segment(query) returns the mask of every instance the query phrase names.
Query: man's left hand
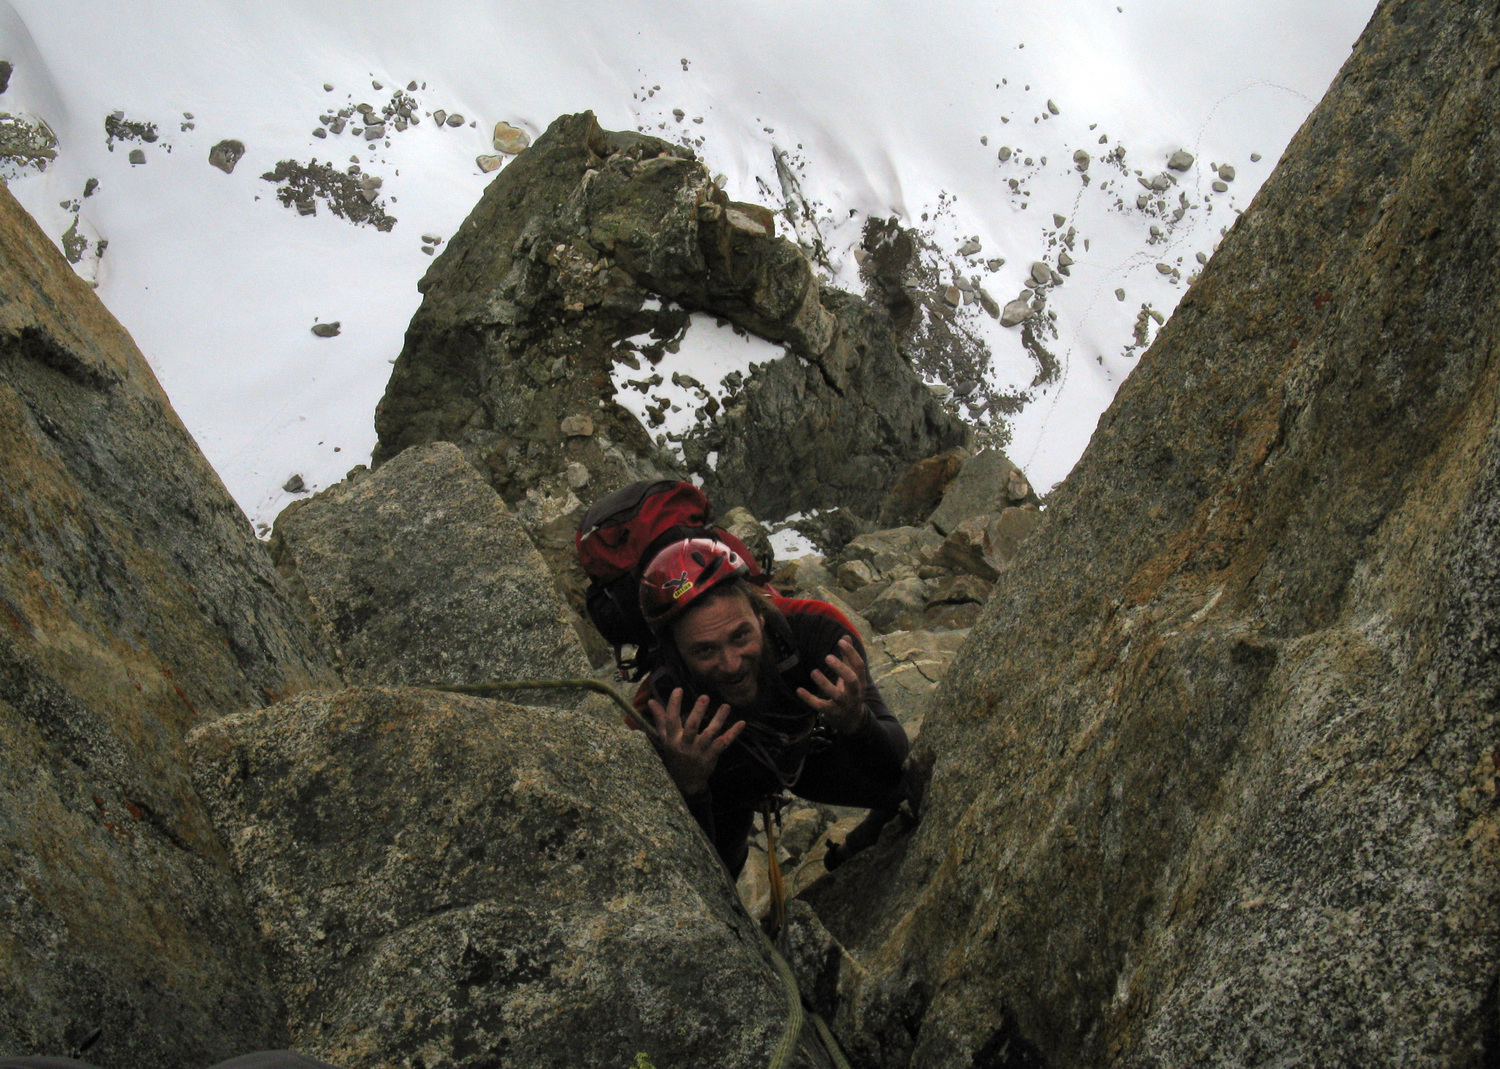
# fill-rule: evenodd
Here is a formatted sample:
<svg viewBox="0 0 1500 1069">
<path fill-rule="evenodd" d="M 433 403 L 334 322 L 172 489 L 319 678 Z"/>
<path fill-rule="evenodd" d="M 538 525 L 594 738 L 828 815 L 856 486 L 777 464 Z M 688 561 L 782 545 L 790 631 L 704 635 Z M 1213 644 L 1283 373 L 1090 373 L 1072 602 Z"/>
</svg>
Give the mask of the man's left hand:
<svg viewBox="0 0 1500 1069">
<path fill-rule="evenodd" d="M 822 693 L 821 697 L 814 695 L 805 688 L 798 688 L 797 693 L 804 702 L 818 713 L 821 720 L 840 734 L 852 734 L 863 726 L 868 714 L 864 705 L 866 664 L 848 636 L 839 641 L 839 654 L 830 654 L 825 658 L 830 674 L 814 669 L 810 677 Z"/>
</svg>

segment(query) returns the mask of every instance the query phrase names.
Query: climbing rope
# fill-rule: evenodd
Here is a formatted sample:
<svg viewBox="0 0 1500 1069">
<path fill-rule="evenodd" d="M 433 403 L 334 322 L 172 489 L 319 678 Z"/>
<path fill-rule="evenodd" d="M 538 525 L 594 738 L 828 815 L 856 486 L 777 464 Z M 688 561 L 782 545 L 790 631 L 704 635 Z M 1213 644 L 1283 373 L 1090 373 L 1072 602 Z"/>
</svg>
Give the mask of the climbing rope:
<svg viewBox="0 0 1500 1069">
<path fill-rule="evenodd" d="M 556 689 L 561 690 L 588 690 L 606 696 L 622 709 L 633 723 L 654 740 L 658 739 L 658 734 L 654 725 L 648 721 L 612 687 L 599 680 L 582 678 L 571 679 L 499 681 L 484 684 L 460 685 L 425 684 L 426 688 L 447 692 L 483 697 L 496 698 L 509 691 L 522 690 Z"/>
<path fill-rule="evenodd" d="M 768 796 L 761 803 L 761 818 L 766 839 L 768 884 L 770 894 L 774 927 L 773 936 L 782 932 L 786 924 L 786 887 L 779 859 L 776 829 L 780 822 L 779 812 L 781 800 L 776 796 Z"/>
<path fill-rule="evenodd" d="M 787 995 L 787 1016 L 785 1028 L 768 1064 L 768 1069 L 784 1069 L 791 1064 L 807 1023 L 811 1022 L 835 1069 L 851 1069 L 830 1029 L 818 1014 L 804 1009 L 801 992 L 789 963 L 759 925 L 755 924 L 765 952 Z M 657 739 L 657 731 L 636 709 L 608 684 L 595 679 L 576 679 L 506 681 L 472 685 L 426 684 L 427 688 L 445 692 L 492 698 L 517 690 L 587 690 L 609 697 L 651 738 Z M 785 885 L 779 863 L 773 825 L 775 801 L 769 798 L 762 808 L 768 847 L 768 872 L 778 933 L 784 931 L 786 918 Z"/>
</svg>

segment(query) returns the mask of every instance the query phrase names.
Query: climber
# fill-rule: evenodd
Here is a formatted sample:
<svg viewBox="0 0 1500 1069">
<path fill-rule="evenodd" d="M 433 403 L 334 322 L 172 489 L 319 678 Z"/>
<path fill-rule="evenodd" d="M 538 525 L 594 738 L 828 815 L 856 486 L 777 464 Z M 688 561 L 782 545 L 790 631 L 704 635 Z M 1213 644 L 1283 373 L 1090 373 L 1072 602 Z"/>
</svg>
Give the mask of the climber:
<svg viewBox="0 0 1500 1069">
<path fill-rule="evenodd" d="M 642 611 L 661 648 L 662 664 L 644 680 L 636 696 L 636 708 L 649 711 L 658 729 L 658 748 L 666 768 L 731 874 L 737 876 L 748 855 L 748 839 L 758 802 L 785 789 L 809 801 L 871 809 L 870 817 L 824 859 L 830 869 L 874 839 L 910 793 L 902 771 L 909 741 L 867 673 L 863 646 L 855 629 L 839 611 L 824 602 L 781 598 L 747 582 L 748 565 L 734 549 L 712 538 L 692 538 L 664 547 L 643 570 L 639 594 Z"/>
</svg>

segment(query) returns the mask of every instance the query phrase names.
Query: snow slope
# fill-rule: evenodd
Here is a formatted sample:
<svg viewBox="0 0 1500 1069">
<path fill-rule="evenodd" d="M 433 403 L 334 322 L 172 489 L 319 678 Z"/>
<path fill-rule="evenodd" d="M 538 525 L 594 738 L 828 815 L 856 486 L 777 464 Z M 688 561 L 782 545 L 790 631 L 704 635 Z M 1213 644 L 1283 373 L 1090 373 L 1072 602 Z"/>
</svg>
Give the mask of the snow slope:
<svg viewBox="0 0 1500 1069">
<path fill-rule="evenodd" d="M 867 217 L 894 215 L 917 227 L 1002 304 L 1016 296 L 1034 260 L 1055 265 L 1068 227 L 1076 231 L 1069 277 L 1049 295 L 1058 378 L 1032 388 L 1038 368 L 1017 337 L 971 304 L 958 313 L 993 349 L 992 383 L 1031 398 L 1010 420 L 1011 454 L 1043 489 L 1065 476 L 1137 354 L 1134 333 L 1143 305 L 1169 315 L 1198 263 L 1269 173 L 1287 141 L 1324 90 L 1375 6 L 1372 0 L 1232 0 L 1212 6 L 1180 0 L 1054 0 L 1048 4 L 847 2 L 531 4 L 456 0 L 429 8 L 386 0 L 198 0 L 0 0 L 0 56 L 16 66 L 0 110 L 43 118 L 59 138 L 58 159 L 42 173 L 16 173 L 9 187 L 58 242 L 71 226 L 91 243 L 77 266 L 139 343 L 190 430 L 247 514 L 262 528 L 294 496 L 281 488 L 294 473 L 316 490 L 369 458 L 373 412 L 419 297 L 414 286 L 428 262 L 421 237 L 452 234 L 491 178 L 475 165 L 500 119 L 538 135 L 557 114 L 592 108 L 606 128 L 637 128 L 691 142 L 735 198 L 782 206 L 773 148 L 787 152 L 817 220 L 835 281 L 859 289 L 852 249 Z M 382 178 L 381 202 L 398 223 L 388 232 L 282 206 L 263 174 L 284 159 L 350 164 Z M 315 138 L 319 115 L 363 101 L 379 107 L 413 81 L 421 123 L 368 144 L 350 133 Z M 1144 210 L 1135 207 L 1143 186 L 1182 147 L 1198 160 Z M 155 142 L 107 141 L 105 116 L 157 125 Z M 209 148 L 226 137 L 243 141 L 247 153 L 230 175 L 208 165 Z M 1228 162 L 1238 174 L 1216 195 L 1209 164 Z M 440 128 L 428 114 L 439 109 L 464 115 L 465 125 Z M 311 325 L 336 320 L 338 337 L 315 338 Z M 983 250 L 970 258 L 955 251 L 971 237 Z M 1101 160 L 1123 144 L 1123 170 Z M 1081 148 L 1093 157 L 1086 173 L 1072 162 Z"/>
</svg>

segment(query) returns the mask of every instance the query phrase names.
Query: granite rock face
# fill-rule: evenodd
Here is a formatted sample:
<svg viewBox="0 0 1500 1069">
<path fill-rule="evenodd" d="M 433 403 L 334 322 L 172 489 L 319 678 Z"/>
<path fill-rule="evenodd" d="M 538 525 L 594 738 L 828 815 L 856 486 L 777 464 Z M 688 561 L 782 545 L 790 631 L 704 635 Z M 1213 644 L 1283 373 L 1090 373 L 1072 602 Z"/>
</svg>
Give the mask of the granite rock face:
<svg viewBox="0 0 1500 1069">
<path fill-rule="evenodd" d="M 887 319 L 857 298 L 820 286 L 798 246 L 776 235 L 773 215 L 764 207 L 730 201 L 687 150 L 643 135 L 602 131 L 590 112 L 561 117 L 497 178 L 421 281 L 424 296 L 377 413 L 377 467 L 411 445 L 440 439 L 454 442 L 521 516 L 538 540 L 550 561 L 549 536 L 562 545 L 581 506 L 575 490 L 585 474 L 591 499 L 636 478 L 697 472 L 718 508 L 743 507 L 770 519 L 804 508 L 843 505 L 873 516 L 886 489 L 916 460 L 963 443 L 968 431 L 931 396 L 899 352 Z M 683 463 L 658 450 L 639 421 L 615 404 L 610 371 L 619 359 L 650 375 L 649 359 L 686 329 L 688 309 L 711 312 L 790 351 L 764 365 L 681 441 Z M 594 428 L 587 437 L 565 434 L 562 422 L 589 416 Z M 628 340 L 651 333 L 655 340 L 642 345 Z"/>
<path fill-rule="evenodd" d="M 589 664 L 549 570 L 515 517 L 450 442 L 410 448 L 376 472 L 361 471 L 346 481 L 288 507 L 277 520 L 271 549 L 279 570 L 301 594 L 341 657 L 345 678 L 352 683 L 397 684 L 473 684 L 504 680 L 573 677 L 588 675 Z M 532 703 L 552 704 L 533 694 Z"/>
<path fill-rule="evenodd" d="M 1500 811 L 1495 784 L 1500 757 L 1500 239 L 1500 36 L 1488 4 L 1387 0 L 1339 76 L 1104 417 L 1088 449 L 1005 574 L 932 703 L 917 749 L 936 756 L 923 823 L 872 882 L 873 856 L 855 859 L 816 904 L 822 924 L 860 966 L 842 971 L 836 1024 L 856 1066 L 1493 1065 L 1500 1056 Z"/>
<path fill-rule="evenodd" d="M 642 1053 L 656 1066 L 763 1067 L 786 1032 L 788 997 L 721 867 L 643 736 L 586 713 L 512 705 L 413 689 L 358 688 L 291 701 L 206 725 L 190 738 L 197 776 L 267 942 L 270 972 L 286 1004 L 293 1045 L 347 1069 L 395 1065 L 634 1066 Z M 789 1064 L 825 1065 L 810 1034 Z"/>
<path fill-rule="evenodd" d="M 134 343 L 6 190 L 0 189 L 0 1019 L 0 1051 L 61 1054 L 101 1030 L 89 1056 L 107 1065 L 198 1066 L 254 1048 L 281 1045 L 285 1035 L 264 970 L 254 928 L 229 874 L 226 855 L 189 779 L 182 735 L 197 724 L 338 679 L 316 634 L 299 616 L 250 527 L 180 422 Z"/>
</svg>

